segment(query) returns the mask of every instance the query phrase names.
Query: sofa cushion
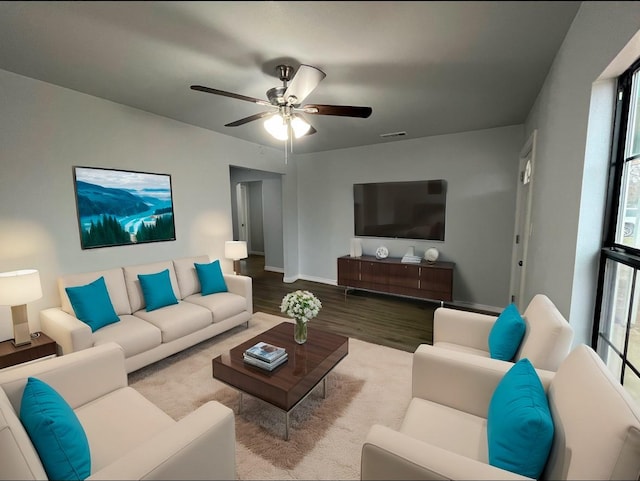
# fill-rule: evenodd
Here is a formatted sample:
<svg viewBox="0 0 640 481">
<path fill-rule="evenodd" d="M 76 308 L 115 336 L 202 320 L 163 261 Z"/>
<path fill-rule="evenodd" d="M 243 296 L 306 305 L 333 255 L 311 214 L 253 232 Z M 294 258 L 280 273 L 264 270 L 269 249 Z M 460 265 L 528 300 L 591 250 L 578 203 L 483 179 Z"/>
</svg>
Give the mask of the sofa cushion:
<svg viewBox="0 0 640 481">
<path fill-rule="evenodd" d="M 504 309 L 495 322 L 489 334 L 488 341 L 489 350 L 491 358 L 507 361 L 511 361 L 514 357 L 519 347 L 526 330 L 526 325 L 516 306 L 512 303 Z"/>
<path fill-rule="evenodd" d="M 537 479 L 543 471 L 548 458 L 554 434 L 554 426 L 544 388 L 532 364 L 526 358 L 515 363 L 498 384 L 490 401 L 487 420 L 487 429 L 489 464 L 525 476 Z"/>
<path fill-rule="evenodd" d="M 401 432 L 411 437 L 483 463 L 487 463 L 488 457 L 487 446 L 486 419 L 439 403 L 420 398 L 414 397 L 411 401 L 405 415 L 400 428 Z"/>
<path fill-rule="evenodd" d="M 549 298 L 542 294 L 537 294 L 531 301 L 524 312 L 523 317 L 527 326 L 526 331 L 515 359 L 528 358 L 536 368 L 555 371 L 570 352 L 574 334 L 573 329 Z"/>
<path fill-rule="evenodd" d="M 31 479 L 46 479 L 46 475 L 40 459 L 26 431 L 14 409 L 4 389 L 0 388 L 0 458 L 1 474 L 4 479 L 24 480 Z"/>
<path fill-rule="evenodd" d="M 65 290 L 66 287 L 82 286 L 94 281 L 100 277 L 104 277 L 105 282 L 112 303 L 117 315 L 131 314 L 133 312 L 130 305 L 122 267 L 114 269 L 76 274 L 72 274 L 61 276 L 58 280 L 58 285 L 62 309 L 67 313 L 71 315 L 75 315 L 73 308 Z"/>
<path fill-rule="evenodd" d="M 216 293 L 228 291 L 223 274 L 221 269 L 219 259 L 210 263 L 205 264 L 195 263 L 196 270 L 201 287 L 201 294 L 204 296 Z"/>
<path fill-rule="evenodd" d="M 84 286 L 68 287 L 64 289 L 68 295 L 76 317 L 88 325 L 93 332 L 105 326 L 119 321 L 119 318 L 115 311 L 110 299 L 105 282 L 104 277 L 100 277 L 95 281 Z"/>
<path fill-rule="evenodd" d="M 172 287 L 174 294 L 177 299 L 181 299 L 181 297 L 172 261 L 154 263 L 132 266 L 127 266 L 123 268 L 126 287 L 130 302 L 132 312 L 136 312 L 146 307 L 142 291 L 138 277 L 138 274 L 153 274 L 168 269 Z"/>
<path fill-rule="evenodd" d="M 93 340 L 95 346 L 111 342 L 115 342 L 123 348 L 126 359 L 159 346 L 162 342 L 162 338 L 160 330 L 155 326 L 138 317 L 131 315 L 125 315 L 120 317 L 120 322 L 107 326 L 93 334 Z"/>
<path fill-rule="evenodd" d="M 195 269 L 195 263 L 200 263 L 205 264 L 210 262 L 209 256 L 204 255 L 199 256 L 187 257 L 173 260 L 174 267 L 180 292 L 183 299 L 193 294 L 201 292 L 200 282 Z"/>
<path fill-rule="evenodd" d="M 204 296 L 200 294 L 195 294 L 186 298 L 185 301 L 188 303 L 196 304 L 204 307 L 212 313 L 214 323 L 222 321 L 242 312 L 246 312 L 247 308 L 247 300 L 242 296 L 228 292 L 223 292 Z"/>
<path fill-rule="evenodd" d="M 98 471 L 124 456 L 159 433 L 175 424 L 174 420 L 134 389 L 130 387 L 126 387 L 111 392 L 76 409 L 76 415 L 84 427 L 91 448 L 93 471 Z"/>
<path fill-rule="evenodd" d="M 168 268 L 160 272 L 151 274 L 138 274 L 141 288 L 145 302 L 147 311 L 152 311 L 160 308 L 179 303 L 172 288 Z"/>
<path fill-rule="evenodd" d="M 35 378 L 29 377 L 23 393 L 20 412 L 20 418 L 39 455 L 49 479 L 61 480 L 86 479 L 91 473 L 91 459 L 88 441 L 83 428 L 73 410 L 59 394 L 47 384 Z"/>
<path fill-rule="evenodd" d="M 640 406 L 614 376 L 595 351 L 583 343 L 574 348 L 562 364 L 552 380 L 548 390 L 548 398 L 552 415 L 557 424 L 555 438 L 544 475 L 544 479 L 638 479 L 640 471 Z"/>
<path fill-rule="evenodd" d="M 188 302 L 181 301 L 177 304 L 166 307 L 162 309 L 151 311 L 139 310 L 135 315 L 157 327 L 161 332 L 162 342 L 167 343 L 187 335 L 211 325 L 213 321 L 212 313 L 206 309 Z"/>
</svg>

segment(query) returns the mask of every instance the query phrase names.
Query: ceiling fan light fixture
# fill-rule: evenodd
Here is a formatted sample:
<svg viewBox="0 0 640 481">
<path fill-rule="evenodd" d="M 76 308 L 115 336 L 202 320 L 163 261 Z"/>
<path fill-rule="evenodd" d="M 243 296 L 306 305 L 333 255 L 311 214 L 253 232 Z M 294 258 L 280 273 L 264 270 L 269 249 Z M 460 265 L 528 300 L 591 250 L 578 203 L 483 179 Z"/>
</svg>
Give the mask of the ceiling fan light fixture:
<svg viewBox="0 0 640 481">
<path fill-rule="evenodd" d="M 291 126 L 293 131 L 296 138 L 300 138 L 308 133 L 311 127 L 311 125 L 307 123 L 304 119 L 298 116 L 294 116 L 291 120 Z"/>
<path fill-rule="evenodd" d="M 276 114 L 267 118 L 264 122 L 264 126 L 268 133 L 278 140 L 288 140 L 288 128 L 287 124 L 284 119 L 280 114 Z"/>
</svg>

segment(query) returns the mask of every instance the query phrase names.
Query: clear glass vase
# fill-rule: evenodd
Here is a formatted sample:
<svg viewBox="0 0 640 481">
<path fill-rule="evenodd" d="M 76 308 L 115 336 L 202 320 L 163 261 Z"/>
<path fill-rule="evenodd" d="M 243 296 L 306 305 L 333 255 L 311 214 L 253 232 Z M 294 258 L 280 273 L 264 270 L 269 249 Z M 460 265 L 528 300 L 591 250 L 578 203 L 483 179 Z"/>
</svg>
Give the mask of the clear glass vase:
<svg viewBox="0 0 640 481">
<path fill-rule="evenodd" d="M 294 331 L 294 339 L 296 343 L 300 344 L 304 344 L 307 340 L 307 320 L 303 318 L 295 318 Z"/>
</svg>

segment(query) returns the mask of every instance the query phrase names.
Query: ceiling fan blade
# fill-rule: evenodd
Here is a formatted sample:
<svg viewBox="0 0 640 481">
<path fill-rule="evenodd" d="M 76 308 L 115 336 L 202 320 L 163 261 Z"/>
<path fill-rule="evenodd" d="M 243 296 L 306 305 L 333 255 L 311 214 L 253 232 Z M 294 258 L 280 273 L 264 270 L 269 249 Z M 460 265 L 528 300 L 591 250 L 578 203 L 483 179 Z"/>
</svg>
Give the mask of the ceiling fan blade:
<svg viewBox="0 0 640 481">
<path fill-rule="evenodd" d="M 221 90 L 211 88 L 203 86 L 197 85 L 192 85 L 190 88 L 194 90 L 228 97 L 246 101 L 254 103 L 259 105 L 270 106 L 272 105 L 268 101 L 246 96 Z"/>
<path fill-rule="evenodd" d="M 233 127 L 240 126 L 252 121 L 258 120 L 267 116 L 273 115 L 274 112 L 265 111 L 267 112 L 263 112 L 249 116 L 227 124 L 225 124 L 225 127 Z"/>
<path fill-rule="evenodd" d="M 291 98 L 290 105 L 299 105 L 318 85 L 326 76 L 326 74 L 318 68 L 302 64 L 298 69 L 288 85 L 286 90 L 283 95 L 284 99 L 287 100 Z"/>
<path fill-rule="evenodd" d="M 337 116 L 341 116 L 363 118 L 368 118 L 372 112 L 372 107 L 348 106 L 331 105 L 309 104 L 297 109 L 309 114 L 328 115 Z"/>
</svg>

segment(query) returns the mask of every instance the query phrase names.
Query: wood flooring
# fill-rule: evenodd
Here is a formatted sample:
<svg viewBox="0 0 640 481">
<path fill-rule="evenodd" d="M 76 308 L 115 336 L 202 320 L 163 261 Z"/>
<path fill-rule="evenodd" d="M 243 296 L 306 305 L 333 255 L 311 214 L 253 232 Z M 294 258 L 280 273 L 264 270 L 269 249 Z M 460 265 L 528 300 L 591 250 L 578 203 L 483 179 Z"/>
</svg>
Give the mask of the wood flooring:
<svg viewBox="0 0 640 481">
<path fill-rule="evenodd" d="M 432 302 L 358 291 L 350 291 L 345 295 L 345 288 L 321 283 L 301 280 L 291 283 L 283 283 L 283 274 L 264 271 L 264 257 L 253 255 L 240 262 L 240 273 L 252 277 L 253 283 L 253 308 L 255 313 L 259 311 L 282 316 L 280 305 L 282 298 L 288 293 L 298 289 L 311 291 L 323 304 L 318 316 L 310 321 L 316 327 L 357 339 L 411 352 L 423 343 L 431 344 L 433 337 L 433 312 L 440 304 Z"/>
</svg>

